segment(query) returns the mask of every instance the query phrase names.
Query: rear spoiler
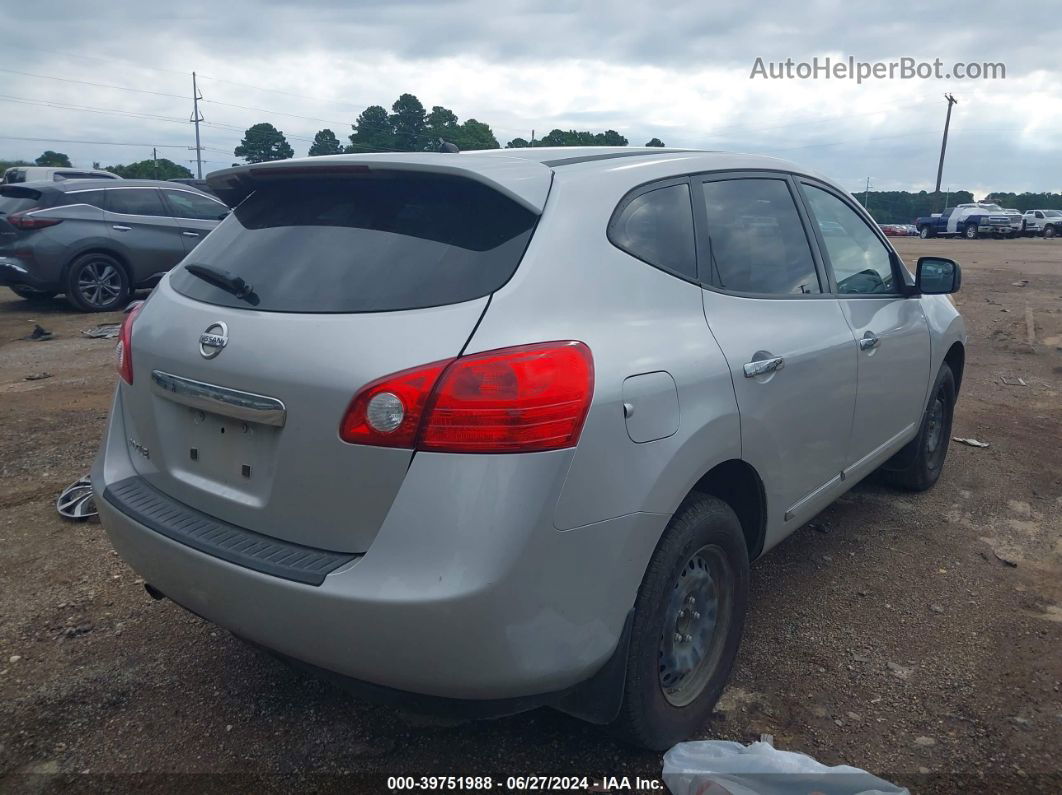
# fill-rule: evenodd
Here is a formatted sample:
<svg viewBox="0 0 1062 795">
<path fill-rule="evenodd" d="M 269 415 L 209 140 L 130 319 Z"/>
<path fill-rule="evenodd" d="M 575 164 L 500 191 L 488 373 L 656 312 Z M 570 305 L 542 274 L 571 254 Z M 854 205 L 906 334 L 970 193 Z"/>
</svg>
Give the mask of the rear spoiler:
<svg viewBox="0 0 1062 795">
<path fill-rule="evenodd" d="M 382 174 L 397 172 L 419 172 L 459 177 L 479 182 L 500 192 L 536 214 L 541 214 L 551 185 L 552 170 L 540 162 L 498 154 L 454 153 L 384 153 L 378 154 L 341 155 L 294 159 L 247 165 L 216 171 L 206 177 L 211 190 L 230 207 L 235 207 L 265 181 L 313 176 L 334 177 Z"/>
</svg>

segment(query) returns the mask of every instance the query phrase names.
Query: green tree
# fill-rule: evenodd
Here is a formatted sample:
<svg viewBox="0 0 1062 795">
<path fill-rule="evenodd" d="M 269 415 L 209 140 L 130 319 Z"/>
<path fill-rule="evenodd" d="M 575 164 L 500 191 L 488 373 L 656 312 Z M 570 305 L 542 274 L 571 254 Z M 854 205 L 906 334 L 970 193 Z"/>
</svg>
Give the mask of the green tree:
<svg viewBox="0 0 1062 795">
<path fill-rule="evenodd" d="M 347 148 L 347 152 L 363 152 L 386 151 L 395 149 L 394 132 L 386 109 L 379 105 L 373 105 L 368 107 L 360 114 L 352 127 L 354 131 L 350 136 L 351 145 Z"/>
<path fill-rule="evenodd" d="M 541 139 L 541 146 L 628 146 L 628 140 L 617 132 L 613 130 L 608 130 L 603 133 L 595 133 L 584 131 L 554 129 Z"/>
<path fill-rule="evenodd" d="M 18 159 L 10 160 L 0 159 L 0 176 L 8 168 L 34 165 L 29 161 Z"/>
<path fill-rule="evenodd" d="M 529 141 L 521 137 L 516 137 L 508 142 L 505 148 L 528 148 L 530 145 Z"/>
<path fill-rule="evenodd" d="M 314 140 L 308 151 L 309 156 L 315 156 L 341 154 L 343 153 L 343 148 L 335 134 L 332 130 L 325 128 L 316 133 Z"/>
<path fill-rule="evenodd" d="M 433 106 L 431 112 L 426 115 L 426 134 L 429 140 L 428 148 L 433 150 L 441 139 L 455 143 L 461 148 L 465 148 L 458 143 L 457 139 L 460 134 L 460 128 L 457 115 L 447 108 L 440 106 Z"/>
<path fill-rule="evenodd" d="M 161 158 L 157 160 L 147 159 L 126 165 L 119 164 L 109 166 L 105 169 L 127 179 L 158 179 L 165 180 L 177 178 L 190 178 L 194 175 L 189 169 L 166 158 Z"/>
<path fill-rule="evenodd" d="M 665 145 L 658 137 L 653 137 L 644 145 L 647 147 L 665 147 Z"/>
<path fill-rule="evenodd" d="M 50 150 L 46 150 L 34 161 L 37 166 L 64 167 L 71 167 L 72 165 L 68 155 Z"/>
<path fill-rule="evenodd" d="M 453 142 L 463 151 L 501 148 L 489 125 L 470 118 L 460 125 L 457 131 L 456 138 Z"/>
<path fill-rule="evenodd" d="M 404 92 L 392 106 L 392 113 L 389 117 L 394 136 L 395 148 L 401 151 L 420 151 L 428 147 L 426 114 L 423 106 L 416 96 Z"/>
<path fill-rule="evenodd" d="M 294 151 L 287 141 L 282 132 L 269 123 L 258 123 L 247 129 L 241 142 L 234 150 L 234 155 L 243 158 L 249 163 L 256 163 L 286 159 L 293 157 Z"/>
</svg>

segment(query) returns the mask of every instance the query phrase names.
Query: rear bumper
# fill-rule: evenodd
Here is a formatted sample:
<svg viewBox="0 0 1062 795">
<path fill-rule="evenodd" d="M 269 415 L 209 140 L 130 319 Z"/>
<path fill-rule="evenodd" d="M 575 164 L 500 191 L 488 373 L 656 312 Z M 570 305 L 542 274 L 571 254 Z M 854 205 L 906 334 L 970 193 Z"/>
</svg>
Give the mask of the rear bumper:
<svg viewBox="0 0 1062 795">
<path fill-rule="evenodd" d="M 54 286 L 40 279 L 36 275 L 33 268 L 23 261 L 15 257 L 0 255 L 0 286 L 27 286 L 36 289 L 48 289 Z"/>
<path fill-rule="evenodd" d="M 106 488 L 133 475 L 117 402 L 92 476 L 101 518 L 116 550 L 141 576 L 178 604 L 250 641 L 307 664 L 377 687 L 446 699 L 475 700 L 516 700 L 524 709 L 546 701 L 597 674 L 616 650 L 648 560 L 668 517 L 640 512 L 560 533 L 552 524 L 554 508 L 572 452 L 488 456 L 417 454 L 392 507 L 367 553 L 329 573 L 317 586 L 262 573 L 179 543 L 120 511 L 103 496 Z"/>
</svg>

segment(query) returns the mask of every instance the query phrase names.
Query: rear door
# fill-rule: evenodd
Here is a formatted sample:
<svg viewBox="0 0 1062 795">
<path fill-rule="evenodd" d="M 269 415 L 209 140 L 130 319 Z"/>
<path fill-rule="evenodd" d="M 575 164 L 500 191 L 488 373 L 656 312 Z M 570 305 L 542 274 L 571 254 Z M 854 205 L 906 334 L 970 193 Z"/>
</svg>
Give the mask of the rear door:
<svg viewBox="0 0 1062 795">
<path fill-rule="evenodd" d="M 165 278 L 144 307 L 133 328 L 134 383 L 121 394 L 132 459 L 139 473 L 158 489 L 217 518 L 273 536 L 324 549 L 365 552 L 383 520 L 411 462 L 412 450 L 350 444 L 339 439 L 339 424 L 355 393 L 370 382 L 395 372 L 458 356 L 481 317 L 491 292 L 506 282 L 519 264 L 539 216 L 499 192 L 472 180 L 408 172 L 332 178 L 301 175 L 262 183 L 196 248 L 195 255 Z M 190 261 L 243 278 L 253 290 L 242 298 L 187 271 Z M 540 169 L 547 188 L 550 171 Z"/>
<path fill-rule="evenodd" d="M 104 219 L 109 227 L 108 232 L 114 245 L 132 267 L 134 283 L 140 283 L 155 275 L 168 271 L 184 257 L 186 251 L 177 223 L 169 214 L 158 189 L 151 187 L 115 187 L 106 189 L 105 212 Z"/>
<path fill-rule="evenodd" d="M 186 252 L 190 252 L 228 213 L 228 207 L 219 201 L 197 192 L 188 190 L 164 188 L 161 191 L 170 213 L 179 226 Z"/>
<path fill-rule="evenodd" d="M 700 263 L 707 263 L 709 272 L 700 275 L 709 285 L 702 293 L 708 326 L 728 360 L 741 417 L 742 457 L 760 472 L 767 493 L 769 527 L 776 532 L 784 523 L 795 527 L 829 501 L 839 485 L 847 449 L 856 394 L 856 346 L 837 299 L 829 292 L 823 271 L 815 258 L 791 179 L 787 175 L 758 173 L 713 176 L 700 182 Z"/>
<path fill-rule="evenodd" d="M 841 192 L 807 180 L 800 185 L 809 210 L 816 222 L 816 233 L 846 319 L 858 343 L 858 392 L 846 473 L 860 476 L 874 468 L 916 433 L 925 406 L 930 376 L 930 345 L 928 325 L 919 300 L 907 295 L 903 265 L 870 223 Z"/>
</svg>

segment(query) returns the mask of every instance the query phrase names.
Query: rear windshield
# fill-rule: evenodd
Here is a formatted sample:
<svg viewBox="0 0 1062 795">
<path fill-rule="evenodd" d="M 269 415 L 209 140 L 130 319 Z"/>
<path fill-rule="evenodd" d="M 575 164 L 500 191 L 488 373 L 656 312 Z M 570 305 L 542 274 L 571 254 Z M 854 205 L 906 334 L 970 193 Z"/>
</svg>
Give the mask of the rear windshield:
<svg viewBox="0 0 1062 795">
<path fill-rule="evenodd" d="M 41 202 L 41 192 L 26 188 L 6 188 L 0 189 L 0 215 L 15 213 L 37 207 Z"/>
<path fill-rule="evenodd" d="M 171 277 L 171 286 L 185 296 L 212 304 L 266 311 L 312 313 L 341 313 L 387 311 L 445 305 L 479 298 L 501 287 L 513 275 L 532 234 L 537 216 L 495 190 L 466 179 L 426 175 L 374 176 L 355 178 L 284 179 L 265 184 L 243 201 L 185 260 L 186 264 L 204 264 L 239 276 L 254 288 L 254 305 L 178 267 Z"/>
</svg>

